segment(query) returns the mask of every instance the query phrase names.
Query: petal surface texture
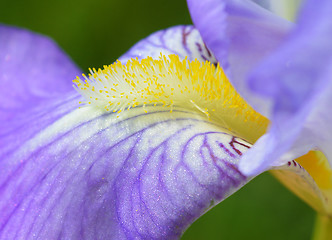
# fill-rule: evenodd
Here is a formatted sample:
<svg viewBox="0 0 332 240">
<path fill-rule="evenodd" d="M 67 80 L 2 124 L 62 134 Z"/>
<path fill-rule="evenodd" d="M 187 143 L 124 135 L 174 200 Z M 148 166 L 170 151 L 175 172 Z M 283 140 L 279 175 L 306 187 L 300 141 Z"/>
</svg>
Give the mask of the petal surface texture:
<svg viewBox="0 0 332 240">
<path fill-rule="evenodd" d="M 176 26 L 163 30 L 159 31 L 153 34 L 142 40 L 135 45 L 126 53 L 121 57 L 119 59 L 122 63 L 126 63 L 129 59 L 133 58 L 137 58 L 140 60 L 145 57 L 149 56 L 155 59 L 159 58 L 161 53 L 164 55 L 176 54 L 182 59 L 186 58 L 191 61 L 195 59 L 202 61 L 209 61 L 214 64 L 217 64 L 217 60 L 211 52 L 206 46 L 203 41 L 198 30 L 191 26 Z"/>
<path fill-rule="evenodd" d="M 0 78 L 0 82 L 2 86 L 0 90 L 0 120 L 7 120 L 11 119 L 18 113 L 24 111 L 31 107 L 39 104 L 40 100 L 48 99 L 61 93 L 65 93 L 72 90 L 72 85 L 71 80 L 81 72 L 59 48 L 54 42 L 47 37 L 24 30 L 3 25 L 0 25 L 0 63 L 1 69 Z"/>
<path fill-rule="evenodd" d="M 292 28 L 292 24 L 278 17 L 254 3 L 250 1 L 228 0 L 207 0 L 203 1 L 197 0 L 187 0 L 192 19 L 195 26 L 199 31 L 208 48 L 213 52 L 225 71 L 228 77 L 239 93 L 245 98 L 247 102 L 263 115 L 270 116 L 269 108 L 269 104 L 256 97 L 248 88 L 246 80 L 248 72 L 261 61 L 266 56 L 272 53 L 280 44 L 288 32 Z"/>
<path fill-rule="evenodd" d="M 205 115 L 178 108 L 171 113 L 164 107 L 153 106 L 138 107 L 120 114 L 106 113 L 91 107 L 78 108 L 79 96 L 70 90 L 76 68 L 61 52 L 59 62 L 50 60 L 49 65 L 36 67 L 34 72 L 41 74 L 30 79 L 34 92 L 18 99 L 22 92 L 18 91 L 10 103 L 16 114 L 12 121 L 6 121 L 0 127 L 0 239 L 177 239 L 189 225 L 207 210 L 230 195 L 250 180 L 237 170 L 239 159 L 250 146 L 243 140 L 233 136 L 219 125 L 207 119 Z M 193 53 L 188 58 L 196 58 L 195 53 L 203 61 L 205 56 L 213 57 L 205 47 L 195 29 L 183 26 L 176 28 L 175 34 L 180 41 L 192 41 L 189 48 Z M 48 53 L 52 52 L 53 43 L 43 37 L 17 29 L 8 29 L 7 39 L 0 40 L 10 49 L 7 40 L 19 38 L 28 39 L 24 44 L 41 39 L 40 47 L 50 44 Z M 172 33 L 172 29 L 150 36 L 154 40 L 162 39 L 167 46 L 176 37 L 160 37 Z M 160 48 L 154 48 L 144 51 L 138 49 L 141 55 L 158 57 Z M 21 107 L 20 100 L 35 105 L 25 111 L 16 113 Z M 11 56 L 13 66 L 20 67 L 21 58 L 15 57 L 13 52 Z M 61 86 L 57 92 L 51 92 L 53 84 L 55 80 Z M 184 59 L 187 50 L 177 43 Z M 12 73 L 11 77 L 19 84 L 23 80 Z M 54 61 L 59 64 L 55 78 L 53 74 L 55 70 Z M 43 78 L 50 82 L 44 86 Z M 181 33 L 191 31 L 186 35 Z M 50 95 L 45 94 L 48 89 Z"/>
<path fill-rule="evenodd" d="M 224 199 L 248 181 L 237 169 L 237 164 L 240 157 L 250 146 L 246 142 L 229 134 L 218 125 L 192 112 L 177 110 L 172 113 L 162 107 L 145 107 L 146 113 L 139 107 L 125 112 L 116 119 L 115 114 L 107 114 L 89 107 L 74 110 L 60 117 L 53 123 L 42 129 L 14 151 L 1 156 L 0 185 L 0 239 L 176 239 L 199 216 L 215 204 Z M 72 105 L 71 101 L 67 101 L 62 108 L 70 109 Z M 40 122 L 47 121 L 47 114 L 42 117 L 38 116 Z M 11 134 L 19 138 L 23 131 L 18 131 Z M 26 128 L 35 125 L 32 121 L 26 123 Z M 54 111 L 55 118 L 62 115 Z M 50 112 L 46 107 L 44 112 Z"/>
<path fill-rule="evenodd" d="M 264 61 L 253 72 L 249 80 L 251 89 L 260 95 L 267 98 L 273 103 L 272 108 L 273 113 L 271 130 L 258 141 L 253 149 L 247 153 L 241 165 L 241 170 L 247 174 L 254 174 L 273 165 L 280 165 L 291 159 L 298 157 L 313 149 L 319 149 L 326 155 L 331 167 L 332 154 L 331 150 L 332 134 L 331 122 L 332 118 L 330 105 L 332 100 L 332 73 L 331 69 L 332 59 L 332 21 L 330 17 L 332 1 L 321 1 L 319 5 L 310 0 L 306 4 L 300 13 L 297 25 L 287 40 L 277 51 Z M 247 159 L 255 159 L 248 164 Z"/>
</svg>

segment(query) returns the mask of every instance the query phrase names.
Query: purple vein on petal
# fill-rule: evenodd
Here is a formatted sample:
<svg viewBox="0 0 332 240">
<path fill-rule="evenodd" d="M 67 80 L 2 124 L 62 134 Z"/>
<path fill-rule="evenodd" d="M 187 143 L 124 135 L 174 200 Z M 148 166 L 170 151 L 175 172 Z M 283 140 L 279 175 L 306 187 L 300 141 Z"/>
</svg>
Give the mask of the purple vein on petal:
<svg viewBox="0 0 332 240">
<path fill-rule="evenodd" d="M 224 162 L 223 158 L 217 158 L 211 147 L 204 156 L 196 152 L 196 157 L 203 158 L 193 164 L 191 155 L 195 151 L 194 141 L 187 140 L 198 131 L 197 126 L 206 126 L 207 128 L 218 129 L 217 125 L 205 119 L 196 119 L 197 115 L 183 111 L 175 111 L 176 118 L 167 119 L 169 112 L 160 111 L 156 113 L 141 114 L 92 131 L 90 136 L 80 142 L 72 142 L 72 147 L 65 146 L 69 139 L 79 136 L 79 132 L 89 128 L 95 128 L 99 122 L 106 122 L 115 114 L 107 114 L 91 118 L 86 122 L 76 125 L 52 138 L 31 155 L 25 154 L 26 159 L 31 159 L 14 175 L 6 180 L 7 186 L 0 189 L 7 192 L 9 187 L 22 190 L 19 196 L 13 191 L 11 196 L 16 198 L 17 206 L 6 213 L 8 220 L 2 223 L 2 237 L 11 236 L 10 228 L 21 221 L 22 228 L 15 236 L 28 238 L 35 233 L 41 237 L 50 231 L 60 238 L 70 237 L 83 239 L 102 238 L 112 233 L 119 238 L 128 237 L 148 238 L 150 239 L 177 238 L 191 221 L 195 220 L 210 204 L 210 197 L 219 201 L 224 195 L 221 191 L 227 191 L 235 184 L 224 170 L 227 164 L 216 164 L 216 158 Z M 213 179 L 205 180 L 197 175 L 201 160 L 207 163 L 213 156 L 214 162 L 209 165 L 211 169 L 218 168 Z M 216 141 L 219 137 L 215 134 L 206 133 L 195 138 L 206 141 L 203 147 L 207 149 L 208 144 L 213 144 L 223 152 Z M 139 128 L 127 129 L 130 123 L 138 123 L 149 116 L 153 118 L 153 114 L 158 114 L 162 119 L 158 122 L 151 122 Z M 218 180 L 222 174 L 230 185 L 219 185 L 213 181 Z M 115 130 L 124 134 L 118 141 L 114 134 Z M 156 135 L 161 129 L 168 129 L 167 133 Z M 181 162 L 179 170 L 171 172 Z M 183 201 L 187 201 L 187 206 L 182 206 Z M 18 184 L 12 185 L 14 179 Z M 26 212 L 21 212 L 23 207 Z M 157 140 L 152 136 L 158 136 Z"/>
<path fill-rule="evenodd" d="M 152 34 L 139 42 L 130 49 L 123 55 L 118 59 L 123 63 L 127 62 L 131 58 L 137 58 L 140 60 L 145 57 L 149 56 L 153 58 L 158 59 L 161 52 L 164 55 L 174 54 L 178 55 L 183 60 L 186 56 L 190 60 L 197 59 L 201 61 L 205 61 L 207 60 L 215 64 L 217 62 L 215 58 L 207 48 L 204 43 L 197 30 L 192 26 L 175 26 Z"/>
</svg>

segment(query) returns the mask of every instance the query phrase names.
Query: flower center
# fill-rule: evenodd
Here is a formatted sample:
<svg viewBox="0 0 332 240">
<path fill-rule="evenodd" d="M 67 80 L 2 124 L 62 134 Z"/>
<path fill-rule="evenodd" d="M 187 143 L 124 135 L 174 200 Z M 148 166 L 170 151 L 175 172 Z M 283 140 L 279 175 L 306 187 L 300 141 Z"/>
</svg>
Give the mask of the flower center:
<svg viewBox="0 0 332 240">
<path fill-rule="evenodd" d="M 102 108 L 109 111 L 119 114 L 124 111 L 139 106 L 143 107 L 145 112 L 145 105 L 162 106 L 168 108 L 171 112 L 178 107 L 189 109 L 203 114 L 209 119 L 218 121 L 223 124 L 225 128 L 238 133 L 242 133 L 241 124 L 246 126 L 255 125 L 256 129 L 255 136 L 247 138 L 241 134 L 240 135 L 252 142 L 262 135 L 267 126 L 268 121 L 251 108 L 236 91 L 230 83 L 219 65 L 215 66 L 207 61 L 203 63 L 197 60 L 191 61 L 186 59 L 181 61 L 177 55 L 169 55 L 168 57 L 161 55 L 159 59 L 155 60 L 150 57 L 141 60 L 141 62 L 136 59 L 132 59 L 125 65 L 118 61 L 97 71 L 95 69 L 91 70 L 88 77 L 83 74 L 83 80 L 78 77 L 74 80 L 76 90 L 84 97 L 85 101 L 82 103 Z"/>
</svg>

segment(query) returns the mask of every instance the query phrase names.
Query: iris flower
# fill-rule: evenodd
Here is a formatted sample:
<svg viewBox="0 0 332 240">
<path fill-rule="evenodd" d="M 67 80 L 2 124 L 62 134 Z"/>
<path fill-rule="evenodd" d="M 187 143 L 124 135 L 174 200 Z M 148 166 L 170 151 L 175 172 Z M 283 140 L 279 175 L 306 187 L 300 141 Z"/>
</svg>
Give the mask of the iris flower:
<svg viewBox="0 0 332 240">
<path fill-rule="evenodd" d="M 89 74 L 81 76 L 80 71 L 62 51 L 48 38 L 26 30 L 0 25 L 0 51 L 1 81 L 0 100 L 0 239 L 176 239 L 198 217 L 236 191 L 257 175 L 271 169 L 276 176 L 298 195 L 320 213 L 319 238 L 327 239 L 331 236 L 332 194 L 331 153 L 329 147 L 331 137 L 329 104 L 331 99 L 330 65 L 332 54 L 331 36 L 332 22 L 329 17 L 332 7 L 331 1 L 323 0 L 318 4 L 313 0 L 306 1 L 295 24 L 279 18 L 250 1 L 222 0 L 189 0 L 188 4 L 195 26 L 178 26 L 155 33 L 138 43 L 115 63 L 100 70 L 91 69 Z"/>
</svg>

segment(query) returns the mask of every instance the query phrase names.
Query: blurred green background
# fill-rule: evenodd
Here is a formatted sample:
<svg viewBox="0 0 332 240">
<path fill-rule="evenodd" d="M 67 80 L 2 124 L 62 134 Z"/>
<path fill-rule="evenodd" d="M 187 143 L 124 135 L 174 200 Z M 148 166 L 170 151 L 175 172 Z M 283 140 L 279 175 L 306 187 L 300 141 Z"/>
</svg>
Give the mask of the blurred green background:
<svg viewBox="0 0 332 240">
<path fill-rule="evenodd" d="M 99 67 L 111 63 L 132 46 L 136 42 L 157 30 L 180 24 L 191 24 L 185 0 L 161 0 L 157 1 L 149 0 L 144 1 L 124 0 L 97 0 L 93 1 L 83 0 L 60 0 L 54 1 L 32 0 L 0 0 L 0 23 L 20 26 L 49 36 L 57 42 L 85 72 L 90 67 Z M 201 239 L 234 239 L 303 240 L 310 239 L 315 215 L 314 211 L 286 189 L 267 173 L 265 173 L 255 179 L 238 192 L 210 211 L 198 220 L 187 230 L 182 239 L 190 240 Z"/>
</svg>

